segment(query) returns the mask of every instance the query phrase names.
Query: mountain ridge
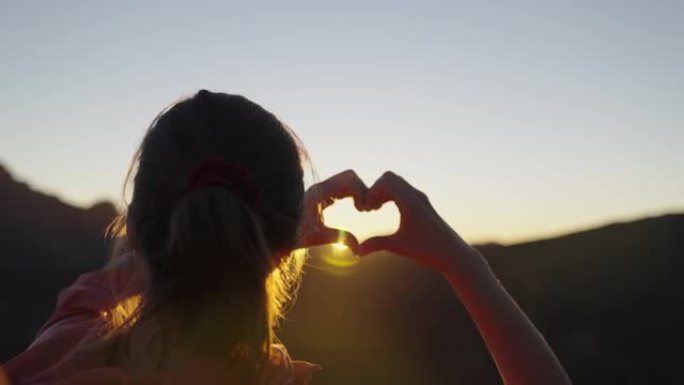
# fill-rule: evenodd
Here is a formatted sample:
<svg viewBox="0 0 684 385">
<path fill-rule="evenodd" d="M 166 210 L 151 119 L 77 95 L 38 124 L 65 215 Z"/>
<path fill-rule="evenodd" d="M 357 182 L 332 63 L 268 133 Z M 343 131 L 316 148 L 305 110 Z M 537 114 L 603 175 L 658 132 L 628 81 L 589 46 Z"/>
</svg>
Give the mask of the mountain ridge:
<svg viewBox="0 0 684 385">
<path fill-rule="evenodd" d="M 630 221 L 620 221 L 572 233 L 508 245 L 492 244 L 476 245 L 490 263 L 497 276 L 546 337 L 577 384 L 636 383 L 677 383 L 678 340 L 674 336 L 684 320 L 673 311 L 673 304 L 683 304 L 684 214 L 669 214 Z M 384 253 L 369 257 L 344 270 L 328 265 L 321 256 L 327 249 L 313 250 L 299 294 L 299 299 L 279 332 L 294 356 L 319 362 L 327 369 L 317 381 L 325 385 L 347 384 L 350 380 L 362 384 L 382 383 L 405 384 L 499 383 L 495 367 L 469 317 L 441 275 L 409 260 Z M 57 293 L 80 274 L 100 267 L 105 262 L 108 248 L 102 233 L 117 213 L 113 205 L 105 202 L 83 210 L 17 181 L 0 165 L 0 250 L 0 307 L 11 310 L 11 316 L 0 317 L 0 363 L 25 348 L 54 308 Z"/>
</svg>

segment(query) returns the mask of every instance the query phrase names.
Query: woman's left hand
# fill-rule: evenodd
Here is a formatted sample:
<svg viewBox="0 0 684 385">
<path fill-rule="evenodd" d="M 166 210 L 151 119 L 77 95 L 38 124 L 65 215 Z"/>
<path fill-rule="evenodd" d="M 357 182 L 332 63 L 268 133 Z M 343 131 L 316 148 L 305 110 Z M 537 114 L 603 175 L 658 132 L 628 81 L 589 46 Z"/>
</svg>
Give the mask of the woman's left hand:
<svg viewBox="0 0 684 385">
<path fill-rule="evenodd" d="M 327 227 L 323 222 L 322 211 L 336 200 L 349 197 L 353 198 L 357 209 L 361 211 L 365 203 L 365 196 L 368 188 L 353 170 L 346 170 L 310 187 L 305 194 L 305 216 L 300 231 L 298 247 L 303 248 L 339 242 L 343 243 L 357 255 L 359 242 L 356 237 L 348 231 Z"/>
<path fill-rule="evenodd" d="M 314 374 L 322 370 L 321 366 L 305 361 L 291 359 L 284 345 L 278 344 L 271 344 L 271 359 L 266 370 L 265 385 L 309 385 Z"/>
</svg>

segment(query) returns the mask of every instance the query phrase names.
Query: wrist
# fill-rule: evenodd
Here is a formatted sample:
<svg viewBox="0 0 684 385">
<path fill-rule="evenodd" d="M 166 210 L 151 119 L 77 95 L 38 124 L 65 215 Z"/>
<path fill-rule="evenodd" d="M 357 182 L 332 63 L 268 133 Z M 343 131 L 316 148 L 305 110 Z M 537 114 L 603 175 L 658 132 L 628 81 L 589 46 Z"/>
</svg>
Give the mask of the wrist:
<svg viewBox="0 0 684 385">
<path fill-rule="evenodd" d="M 496 279 L 488 263 L 478 250 L 463 242 L 463 244 L 453 250 L 443 258 L 444 264 L 439 270 L 450 282 L 456 288 L 471 286 L 474 284 L 481 284 L 492 279 Z"/>
</svg>

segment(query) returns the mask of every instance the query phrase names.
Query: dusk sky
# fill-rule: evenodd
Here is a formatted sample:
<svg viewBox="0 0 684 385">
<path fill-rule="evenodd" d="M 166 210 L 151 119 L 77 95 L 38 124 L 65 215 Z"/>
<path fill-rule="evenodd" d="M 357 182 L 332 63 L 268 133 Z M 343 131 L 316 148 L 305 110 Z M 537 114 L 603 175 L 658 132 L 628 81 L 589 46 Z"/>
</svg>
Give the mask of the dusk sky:
<svg viewBox="0 0 684 385">
<path fill-rule="evenodd" d="M 321 179 L 351 167 L 370 185 L 386 169 L 394 170 L 428 194 L 436 208 L 466 240 L 512 242 L 548 236 L 611 222 L 684 210 L 684 2 L 680 1 L 508 1 L 320 2 L 189 2 L 99 1 L 3 1 L 0 13 L 0 162 L 19 179 L 84 208 L 101 199 L 119 202 L 124 175 L 131 157 L 151 120 L 167 105 L 202 88 L 245 95 L 277 115 L 301 136 Z M 348 205 L 333 208 L 328 219 L 358 231 L 362 237 L 389 228 L 393 217 L 389 212 L 366 221 Z"/>
</svg>

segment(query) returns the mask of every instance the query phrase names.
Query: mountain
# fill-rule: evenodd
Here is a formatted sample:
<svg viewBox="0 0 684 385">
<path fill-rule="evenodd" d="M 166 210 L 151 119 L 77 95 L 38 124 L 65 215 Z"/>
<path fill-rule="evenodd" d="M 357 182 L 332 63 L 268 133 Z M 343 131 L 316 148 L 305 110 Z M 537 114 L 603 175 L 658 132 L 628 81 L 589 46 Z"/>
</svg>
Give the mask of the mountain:
<svg viewBox="0 0 684 385">
<path fill-rule="evenodd" d="M 27 184 L 15 181 L 7 170 L 0 166 L 0 210 L 2 217 L 0 223 L 3 251 L 19 253 L 23 258 L 12 257 L 0 259 L 0 267 L 17 267 L 34 269 L 39 266 L 64 268 L 65 266 L 81 268 L 91 260 L 102 255 L 91 251 L 101 249 L 104 229 L 117 213 L 114 206 L 107 202 L 98 203 L 85 210 L 63 203 L 57 198 L 34 191 Z M 55 257 L 45 257 L 46 252 Z M 97 266 L 96 262 L 90 265 Z"/>
<path fill-rule="evenodd" d="M 556 238 L 514 245 L 487 254 L 494 268 L 515 297 L 524 302 L 523 306 L 550 341 L 564 363 L 575 376 L 576 383 L 682 383 L 683 378 L 676 369 L 681 361 L 679 330 L 684 320 L 678 307 L 684 304 L 684 215 L 668 215 L 625 223 L 618 223 Z"/>
<path fill-rule="evenodd" d="M 104 241 L 103 231 L 116 214 L 114 206 L 109 203 L 99 203 L 86 210 L 65 204 L 58 199 L 32 190 L 28 185 L 14 180 L 8 171 L 0 165 L 0 257 L 0 345 L 0 363 L 27 346 L 38 329 L 51 313 L 54 308 L 58 291 L 69 284 L 81 273 L 102 266 L 107 248 Z"/>
<path fill-rule="evenodd" d="M 679 370 L 682 316 L 678 308 L 683 303 L 684 215 L 669 215 L 610 225 L 555 238 L 504 246 L 491 244 L 479 247 L 503 284 L 541 331 L 561 360 L 576 384 L 682 384 L 682 377 Z M 499 384 L 498 374 L 474 325 L 444 279 L 439 274 L 398 256 L 378 255 L 367 257 L 347 271 L 337 270 L 314 257 L 295 306 L 281 334 L 295 356 L 315 360 L 328 370 L 319 377 L 326 384 L 360 383 L 425 384 Z M 326 249 L 321 254 L 334 252 Z"/>
<path fill-rule="evenodd" d="M 611 225 L 559 237 L 505 246 L 492 244 L 478 246 L 506 287 L 547 338 L 569 372 L 575 384 L 673 384 L 683 382 L 679 371 L 678 330 L 683 321 L 678 310 L 683 298 L 684 217 L 682 213 Z M 336 267 L 326 262 L 335 251 L 325 246 L 312 251 L 298 297 L 279 334 L 294 357 L 319 362 L 325 369 L 315 381 L 319 384 L 500 384 L 500 379 L 473 324 L 441 275 L 396 255 L 382 254 L 369 256 L 348 267 Z M 0 166 L 0 310 L 0 362 L 7 359 L 27 346 L 34 334 L 53 309 L 58 291 L 81 273 L 100 267 L 108 250 L 101 233 L 116 213 L 113 206 L 105 202 L 84 210 L 32 190 L 29 186 L 16 181 Z"/>
</svg>

